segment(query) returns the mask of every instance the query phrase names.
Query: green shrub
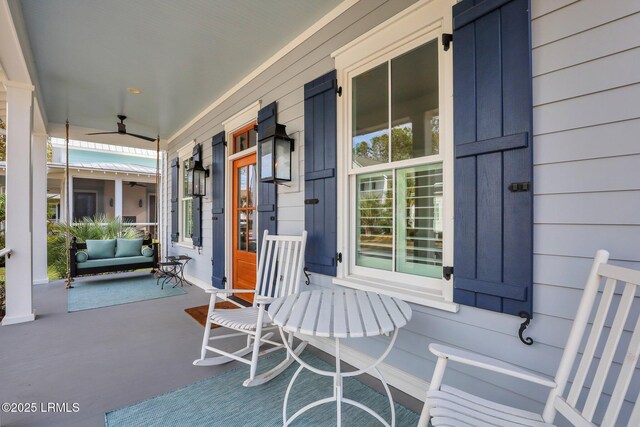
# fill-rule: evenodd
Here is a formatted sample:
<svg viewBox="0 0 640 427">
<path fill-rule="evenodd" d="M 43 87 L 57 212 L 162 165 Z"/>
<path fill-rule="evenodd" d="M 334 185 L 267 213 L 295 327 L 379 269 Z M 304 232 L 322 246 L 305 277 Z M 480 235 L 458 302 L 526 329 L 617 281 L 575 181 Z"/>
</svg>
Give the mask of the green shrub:
<svg viewBox="0 0 640 427">
<path fill-rule="evenodd" d="M 143 237 L 142 232 L 133 227 L 122 222 L 120 218 L 109 218 L 104 215 L 100 215 L 93 218 L 84 218 L 70 227 L 70 234 L 71 238 L 75 236 L 80 243 L 92 239 L 137 238 Z M 50 277 L 51 280 L 66 277 L 67 271 L 66 223 L 55 223 L 50 225 L 48 240 L 48 263 L 50 271 L 54 271 L 57 277 Z"/>
</svg>

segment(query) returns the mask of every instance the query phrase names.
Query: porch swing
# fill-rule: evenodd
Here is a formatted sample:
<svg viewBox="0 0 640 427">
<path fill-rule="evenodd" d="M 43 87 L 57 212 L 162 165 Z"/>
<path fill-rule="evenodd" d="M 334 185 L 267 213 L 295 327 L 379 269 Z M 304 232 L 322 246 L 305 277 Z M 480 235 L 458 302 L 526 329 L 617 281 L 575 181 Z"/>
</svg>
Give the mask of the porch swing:
<svg viewBox="0 0 640 427">
<path fill-rule="evenodd" d="M 120 255 L 116 257 L 115 250 L 115 243 L 110 252 L 114 252 L 113 257 L 103 256 L 98 259 L 91 260 L 91 249 L 87 247 L 87 242 L 78 242 L 75 236 L 71 236 L 71 223 L 70 200 L 72 196 L 70 192 L 69 151 L 69 121 L 67 120 L 65 126 L 66 131 L 65 150 L 66 154 L 65 165 L 65 216 L 66 232 L 65 245 L 67 249 L 66 266 L 66 289 L 73 288 L 72 283 L 75 277 L 82 276 L 92 276 L 103 273 L 120 272 L 146 268 L 151 268 L 151 273 L 155 273 L 158 267 L 159 255 L 158 231 L 159 225 L 159 205 L 156 196 L 155 211 L 155 226 L 153 226 L 153 232 L 149 232 L 142 241 L 142 250 L 138 253 Z M 160 139 L 159 135 L 155 139 L 140 135 L 127 133 L 124 123 L 126 116 L 118 115 L 119 122 L 117 132 L 104 132 L 92 133 L 88 135 L 105 134 L 123 134 L 150 141 L 156 141 L 156 162 L 155 183 L 156 193 L 159 188 L 160 164 L 159 154 L 160 150 Z M 123 241 L 122 243 L 129 244 L 129 242 Z M 98 251 L 104 249 L 98 247 Z"/>
</svg>

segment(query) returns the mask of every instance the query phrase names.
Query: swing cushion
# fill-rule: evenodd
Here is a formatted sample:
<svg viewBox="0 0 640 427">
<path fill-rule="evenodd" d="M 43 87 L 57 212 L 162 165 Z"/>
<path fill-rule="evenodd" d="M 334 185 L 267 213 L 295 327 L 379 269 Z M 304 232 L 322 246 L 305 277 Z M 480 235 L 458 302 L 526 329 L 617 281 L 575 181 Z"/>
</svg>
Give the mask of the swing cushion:
<svg viewBox="0 0 640 427">
<path fill-rule="evenodd" d="M 86 240 L 87 252 L 89 259 L 100 259 L 111 258 L 115 257 L 116 241 L 115 239 L 110 239 L 108 240 Z"/>
<path fill-rule="evenodd" d="M 88 259 L 88 255 L 86 252 L 82 251 L 76 253 L 76 259 L 77 263 L 82 263 L 87 261 Z"/>
<path fill-rule="evenodd" d="M 151 262 L 150 258 L 139 255 L 135 257 L 125 257 L 106 259 L 90 259 L 86 262 L 77 264 L 77 268 L 81 271 L 86 269 L 112 267 L 121 266 L 120 272 L 130 269 L 129 266 L 138 264 L 138 265 L 142 266 L 138 268 L 145 268 Z"/>
<path fill-rule="evenodd" d="M 135 239 L 124 239 L 118 238 L 117 240 L 115 257 L 125 257 L 140 256 L 142 247 L 143 238 Z"/>
<path fill-rule="evenodd" d="M 141 252 L 142 256 L 149 257 L 153 257 L 153 249 L 149 247 L 144 247 Z"/>
</svg>

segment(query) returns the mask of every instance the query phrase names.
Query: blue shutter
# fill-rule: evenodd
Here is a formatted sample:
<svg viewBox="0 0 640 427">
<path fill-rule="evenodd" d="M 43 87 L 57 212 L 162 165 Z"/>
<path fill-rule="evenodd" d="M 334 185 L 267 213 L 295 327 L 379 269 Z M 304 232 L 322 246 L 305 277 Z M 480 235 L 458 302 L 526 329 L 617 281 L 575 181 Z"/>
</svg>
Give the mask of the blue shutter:
<svg viewBox="0 0 640 427">
<path fill-rule="evenodd" d="M 202 197 L 200 196 L 198 197 L 193 197 L 192 204 L 192 233 L 191 237 L 194 246 L 198 247 L 202 246 Z M 202 144 L 197 144 L 194 148 L 192 153 L 192 157 L 194 161 L 202 161 Z"/>
<path fill-rule="evenodd" d="M 532 113 L 529 17 L 529 4 L 527 0 L 464 0 L 453 7 L 454 118 L 455 169 L 454 302 L 515 315 L 522 311 L 532 314 L 533 236 L 532 139 Z"/>
<path fill-rule="evenodd" d="M 336 154 L 337 115 L 336 108 L 336 71 L 334 70 L 306 84 L 304 88 L 305 170 L 305 228 L 308 233 L 305 257 L 305 263 L 309 271 L 332 276 L 336 276 L 337 228 L 336 221 L 337 217 Z"/>
<path fill-rule="evenodd" d="M 261 244 L 261 240 L 265 230 L 269 230 L 269 234 L 277 234 L 277 202 L 276 185 L 273 183 L 262 183 L 258 178 L 258 204 L 257 208 L 258 230 L 258 250 L 260 250 Z M 257 119 L 258 131 L 258 141 L 263 137 L 265 131 L 270 127 L 275 125 L 277 121 L 277 112 L 276 101 L 259 110 Z M 260 144 L 258 142 L 257 158 L 257 171 L 261 170 L 260 160 L 261 158 Z"/>
<path fill-rule="evenodd" d="M 179 159 L 175 158 L 171 163 L 171 242 L 177 242 L 179 237 L 179 217 L 178 213 L 179 199 L 179 183 L 180 179 L 179 170 Z"/>
<path fill-rule="evenodd" d="M 226 162 L 225 151 L 225 132 L 221 132 L 212 137 L 212 187 L 211 191 L 212 205 L 212 285 L 217 288 L 221 289 L 225 288 L 226 277 L 225 272 L 225 217 L 224 213 L 225 197 L 225 166 Z"/>
</svg>

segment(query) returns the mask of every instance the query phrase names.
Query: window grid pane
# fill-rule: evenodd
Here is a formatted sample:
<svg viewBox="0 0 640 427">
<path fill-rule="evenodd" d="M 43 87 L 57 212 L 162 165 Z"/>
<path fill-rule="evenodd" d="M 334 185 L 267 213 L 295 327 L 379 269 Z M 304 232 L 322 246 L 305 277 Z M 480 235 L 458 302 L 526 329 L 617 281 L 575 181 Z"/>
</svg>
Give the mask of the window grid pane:
<svg viewBox="0 0 640 427">
<path fill-rule="evenodd" d="M 389 170 L 381 172 L 359 175 L 357 179 L 356 247 L 356 265 L 392 271 L 393 263 L 393 171 Z"/>
<path fill-rule="evenodd" d="M 389 99 L 388 86 L 389 78 L 388 63 L 384 63 L 355 77 L 352 81 L 352 101 L 353 105 L 352 118 L 352 162 L 354 167 L 364 167 L 379 164 L 389 163 Z"/>
<path fill-rule="evenodd" d="M 391 65 L 391 95 L 390 106 L 392 127 L 391 134 L 391 161 L 398 161 L 439 154 L 439 98 L 438 63 L 438 45 L 436 39 L 389 61 Z"/>
<path fill-rule="evenodd" d="M 183 239 L 191 239 L 193 232 L 192 207 L 192 199 L 183 199 Z"/>
<path fill-rule="evenodd" d="M 411 274 L 438 278 L 442 276 L 442 175 L 442 163 L 438 163 L 402 169 L 397 170 L 397 186 L 396 197 L 397 201 L 396 220 L 396 271 Z"/>
</svg>

